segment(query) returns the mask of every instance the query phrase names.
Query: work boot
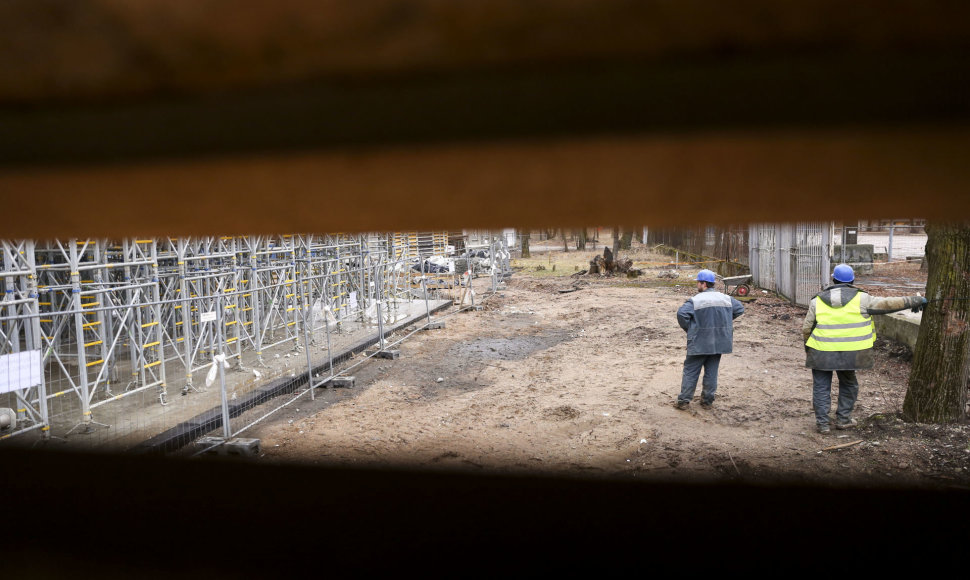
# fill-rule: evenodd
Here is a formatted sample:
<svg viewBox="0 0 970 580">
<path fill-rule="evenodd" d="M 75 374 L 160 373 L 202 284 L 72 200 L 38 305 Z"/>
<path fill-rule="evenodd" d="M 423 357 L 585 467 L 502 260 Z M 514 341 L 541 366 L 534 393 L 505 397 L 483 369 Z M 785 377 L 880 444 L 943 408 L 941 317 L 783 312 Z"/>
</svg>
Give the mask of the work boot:
<svg viewBox="0 0 970 580">
<path fill-rule="evenodd" d="M 711 410 L 713 406 L 713 402 L 708 402 L 702 401 L 700 404 L 701 408 L 705 410 Z"/>
<path fill-rule="evenodd" d="M 681 401 L 677 400 L 679 401 L 676 401 L 674 407 L 678 410 L 687 410 L 689 407 L 690 402 Z"/>
<path fill-rule="evenodd" d="M 823 424 L 819 423 L 818 425 L 817 423 L 817 431 L 822 434 L 825 434 L 830 433 L 830 428 L 828 424 Z"/>
<path fill-rule="evenodd" d="M 836 429 L 841 430 L 854 428 L 858 424 L 855 419 L 850 418 L 849 420 L 844 422 L 838 421 L 836 423 Z"/>
</svg>

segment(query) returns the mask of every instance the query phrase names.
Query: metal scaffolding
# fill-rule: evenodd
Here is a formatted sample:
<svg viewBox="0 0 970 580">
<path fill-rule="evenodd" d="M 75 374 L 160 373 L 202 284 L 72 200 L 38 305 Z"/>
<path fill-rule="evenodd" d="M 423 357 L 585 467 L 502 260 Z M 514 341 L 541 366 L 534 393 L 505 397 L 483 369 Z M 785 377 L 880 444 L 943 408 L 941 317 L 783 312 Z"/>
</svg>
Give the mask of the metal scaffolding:
<svg viewBox="0 0 970 580">
<path fill-rule="evenodd" d="M 383 324 L 397 321 L 403 304 L 416 299 L 412 290 L 421 274 L 418 263 L 423 257 L 446 254 L 447 232 L 422 233 L 295 235 L 125 239 L 73 239 L 45 241 L 0 240 L 0 278 L 4 292 L 0 305 L 0 355 L 36 353 L 39 379 L 28 385 L 0 376 L 0 406 L 16 410 L 17 428 L 0 431 L 0 440 L 37 429 L 48 439 L 53 424 L 61 437 L 76 431 L 91 433 L 104 424 L 96 420 L 99 408 L 140 393 L 136 407 L 171 405 L 172 396 L 206 391 L 202 376 L 220 353 L 236 368 L 265 366 L 267 350 L 299 352 L 325 338 L 329 351 L 331 333 L 339 334 L 346 322 L 378 325 L 383 339 Z"/>
</svg>

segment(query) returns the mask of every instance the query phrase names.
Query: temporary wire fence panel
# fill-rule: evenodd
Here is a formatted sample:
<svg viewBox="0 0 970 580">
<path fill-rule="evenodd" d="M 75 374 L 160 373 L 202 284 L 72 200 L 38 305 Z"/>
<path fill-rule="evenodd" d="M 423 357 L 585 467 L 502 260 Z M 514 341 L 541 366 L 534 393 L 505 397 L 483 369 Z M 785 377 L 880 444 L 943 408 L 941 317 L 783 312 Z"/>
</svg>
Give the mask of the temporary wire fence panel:
<svg viewBox="0 0 970 580">
<path fill-rule="evenodd" d="M 795 224 L 758 224 L 750 226 L 750 258 L 754 285 L 773 291 L 797 304 L 806 306 L 826 282 L 830 271 L 830 241 L 832 237 L 831 222 L 811 222 Z"/>
<path fill-rule="evenodd" d="M 794 302 L 795 277 L 794 273 L 796 258 L 796 250 L 794 244 L 794 226 L 790 224 L 782 224 L 777 226 L 775 260 L 777 293 Z"/>
<path fill-rule="evenodd" d="M 796 224 L 795 252 L 796 252 L 794 301 L 798 304 L 808 305 L 811 300 L 828 282 L 830 270 L 830 241 L 832 237 L 832 222 L 812 222 Z"/>
<path fill-rule="evenodd" d="M 750 259 L 753 281 L 755 285 L 768 290 L 777 291 L 776 272 L 776 228 L 772 225 L 759 225 L 751 225 L 749 235 Z"/>
</svg>

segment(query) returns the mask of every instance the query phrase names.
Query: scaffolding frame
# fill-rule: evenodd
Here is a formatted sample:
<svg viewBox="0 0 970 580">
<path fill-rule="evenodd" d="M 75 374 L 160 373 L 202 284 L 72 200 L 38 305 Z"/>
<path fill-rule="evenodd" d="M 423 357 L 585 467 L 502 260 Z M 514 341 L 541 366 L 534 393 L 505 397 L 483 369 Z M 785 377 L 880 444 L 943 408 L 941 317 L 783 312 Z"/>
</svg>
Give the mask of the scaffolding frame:
<svg viewBox="0 0 970 580">
<path fill-rule="evenodd" d="M 53 417 L 51 400 L 67 401 L 65 413 L 77 413 L 73 428 L 89 433 L 102 424 L 94 420 L 98 408 L 137 393 L 152 394 L 157 405 L 169 405 L 169 384 L 185 395 L 206 390 L 197 373 L 208 370 L 219 353 L 242 370 L 244 353 L 255 353 L 255 365 L 263 364 L 264 351 L 273 347 L 305 352 L 315 331 L 325 330 L 329 349 L 330 332 L 339 333 L 347 320 L 376 326 L 383 337 L 383 325 L 396 321 L 401 303 L 416 300 L 410 288 L 419 256 L 446 253 L 447 232 L 422 233 L 277 235 L 267 236 L 216 236 L 180 238 L 72 239 L 41 242 L 0 239 L 0 278 L 4 292 L 0 305 L 0 356 L 27 350 L 41 350 L 42 384 L 0 396 L 12 401 L 18 416 L 17 432 L 0 433 L 1 439 L 39 428 L 49 438 Z"/>
</svg>

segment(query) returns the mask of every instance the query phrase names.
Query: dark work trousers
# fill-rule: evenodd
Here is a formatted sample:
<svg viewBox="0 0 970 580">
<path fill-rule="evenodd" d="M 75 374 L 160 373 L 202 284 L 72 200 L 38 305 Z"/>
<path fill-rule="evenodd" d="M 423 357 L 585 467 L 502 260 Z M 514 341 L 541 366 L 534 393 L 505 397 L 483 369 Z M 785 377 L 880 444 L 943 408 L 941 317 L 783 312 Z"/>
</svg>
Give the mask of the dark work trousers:
<svg viewBox="0 0 970 580">
<path fill-rule="evenodd" d="M 817 370 L 813 369 L 813 405 L 818 425 L 828 425 L 831 406 L 831 384 L 833 371 Z M 839 394 L 836 415 L 836 421 L 843 424 L 849 421 L 858 395 L 859 387 L 855 371 L 849 370 L 835 371 L 839 380 Z"/>
<path fill-rule="evenodd" d="M 719 362 L 722 354 L 713 354 L 709 355 L 687 355 L 684 363 L 682 379 L 682 389 L 677 401 L 689 403 L 693 398 L 702 366 L 704 370 L 704 376 L 702 382 L 702 392 L 701 399 L 702 403 L 713 403 L 717 387 L 717 381 Z"/>
</svg>

